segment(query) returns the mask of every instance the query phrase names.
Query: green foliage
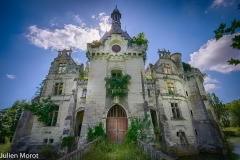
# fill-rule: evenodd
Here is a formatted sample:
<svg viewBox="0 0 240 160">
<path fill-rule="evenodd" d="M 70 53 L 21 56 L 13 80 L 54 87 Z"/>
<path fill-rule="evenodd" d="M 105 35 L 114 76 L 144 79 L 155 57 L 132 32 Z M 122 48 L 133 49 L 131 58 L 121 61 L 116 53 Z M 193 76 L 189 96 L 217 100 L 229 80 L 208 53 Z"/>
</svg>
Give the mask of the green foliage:
<svg viewBox="0 0 240 160">
<path fill-rule="evenodd" d="M 121 144 L 117 144 L 113 143 L 106 139 L 102 139 L 94 146 L 92 148 L 89 152 L 84 155 L 83 155 L 82 159 L 89 160 L 96 160 L 94 159 L 101 160 L 150 160 L 150 157 L 144 152 L 143 152 L 141 148 L 139 148 L 136 144 L 123 142 Z"/>
<path fill-rule="evenodd" d="M 130 83 L 131 76 L 127 74 L 126 75 L 118 74 L 114 77 L 105 77 L 106 84 L 105 85 L 107 93 L 106 94 L 107 97 L 114 98 L 116 96 L 118 96 L 120 98 L 126 98 L 128 94 L 129 88 L 128 90 L 128 86 Z"/>
<path fill-rule="evenodd" d="M 187 71 L 191 71 L 191 67 L 188 63 L 182 62 L 183 68 L 185 72 Z"/>
<path fill-rule="evenodd" d="M 98 48 L 101 44 L 98 40 L 93 40 L 91 44 L 91 47 L 94 48 Z"/>
<path fill-rule="evenodd" d="M 63 156 L 59 154 L 58 154 L 56 150 L 53 149 L 53 146 L 49 145 L 48 146 L 44 146 L 40 148 L 42 156 L 45 158 L 43 159 L 50 160 L 54 159 L 58 159 Z"/>
<path fill-rule="evenodd" d="M 58 110 L 58 108 L 59 106 L 53 103 L 51 99 L 51 97 L 49 97 L 45 99 L 42 99 L 42 102 L 38 101 L 32 101 L 31 104 L 27 104 L 27 102 L 24 106 L 24 109 L 31 111 L 33 114 L 34 115 L 39 116 L 38 121 L 43 122 L 45 125 L 50 126 L 52 122 L 53 112 L 54 110 Z M 56 114 L 53 120 L 53 124 L 56 124 L 57 118 L 57 114 Z"/>
<path fill-rule="evenodd" d="M 9 138 L 5 137 L 5 144 L 1 145 L 0 146 L 0 153 L 6 154 L 6 152 L 7 154 L 9 150 L 11 145 L 10 140 Z"/>
<path fill-rule="evenodd" d="M 129 41 L 132 43 L 134 43 L 138 45 L 147 44 L 149 43 L 148 39 L 145 38 L 145 34 L 146 33 L 143 32 L 139 33 L 135 38 L 135 36 Z"/>
<path fill-rule="evenodd" d="M 74 136 L 69 136 L 62 138 L 61 148 L 62 146 L 62 148 L 68 146 L 69 147 L 71 145 L 75 138 Z"/>
<path fill-rule="evenodd" d="M 218 40 L 224 36 L 222 35 L 235 34 L 235 31 L 238 29 L 240 29 L 240 20 L 238 20 L 234 19 L 231 23 L 231 26 L 228 28 L 224 28 L 226 27 L 226 23 L 221 23 L 218 29 L 214 31 L 216 40 Z M 240 35 L 235 35 L 233 39 L 232 37 L 232 44 L 231 46 L 232 48 L 240 50 Z M 239 64 L 240 64 L 240 60 L 231 58 L 229 61 L 226 61 L 231 65 L 235 65 L 235 66 Z M 238 8 L 240 5 L 239 3 Z M 238 9 L 240 9 L 239 7 Z"/>
<path fill-rule="evenodd" d="M 151 123 L 149 119 L 148 121 L 148 116 L 146 113 L 143 119 L 135 117 L 130 117 L 130 123 L 131 121 L 129 128 L 126 133 L 126 141 L 129 143 L 136 143 L 137 139 L 144 140 L 147 138 L 147 131 L 149 130 L 150 124 Z"/>
<path fill-rule="evenodd" d="M 88 80 L 88 78 L 89 66 L 86 66 L 85 71 L 80 72 L 80 79 L 83 80 Z"/>
<path fill-rule="evenodd" d="M 107 136 L 105 132 L 103 127 L 103 123 L 101 122 L 95 126 L 94 125 L 94 129 L 93 129 L 89 126 L 88 126 L 87 141 L 90 142 L 97 138 L 106 138 Z"/>
<path fill-rule="evenodd" d="M 20 117 L 22 112 L 22 106 L 27 103 L 26 102 L 25 100 L 20 101 L 18 100 L 14 102 L 14 103 L 11 107 L 3 109 L 0 110 L 0 143 L 4 143 L 7 136 L 10 140 L 12 139 L 16 128 Z"/>
<path fill-rule="evenodd" d="M 37 87 L 36 86 L 37 90 L 35 93 L 36 96 L 41 96 L 45 82 L 46 82 L 46 76 L 39 85 L 41 87 Z"/>
<path fill-rule="evenodd" d="M 226 104 L 227 108 L 231 111 L 230 112 L 232 123 L 233 126 L 237 126 L 240 127 L 240 115 L 239 117 L 240 113 L 240 99 L 238 100 L 234 100 L 233 102 L 229 103 Z"/>
<path fill-rule="evenodd" d="M 222 102 L 214 93 L 210 94 L 211 93 L 207 93 L 207 97 L 211 106 L 212 107 L 214 112 L 216 116 L 216 118 L 219 122 L 223 124 L 223 127 L 229 127 L 230 125 L 230 117 L 228 107 L 225 106 Z"/>
</svg>

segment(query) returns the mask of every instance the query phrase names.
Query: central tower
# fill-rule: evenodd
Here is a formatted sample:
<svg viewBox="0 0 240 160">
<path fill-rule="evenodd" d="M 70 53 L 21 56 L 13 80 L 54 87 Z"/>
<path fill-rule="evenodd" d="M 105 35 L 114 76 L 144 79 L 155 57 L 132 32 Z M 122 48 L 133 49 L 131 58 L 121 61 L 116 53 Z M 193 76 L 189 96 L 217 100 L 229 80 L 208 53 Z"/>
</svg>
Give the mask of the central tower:
<svg viewBox="0 0 240 160">
<path fill-rule="evenodd" d="M 143 102 L 144 103 L 142 81 L 141 75 L 144 74 L 144 57 L 147 49 L 147 45 L 139 45 L 131 43 L 131 38 L 127 32 L 122 30 L 120 20 L 122 15 L 121 14 L 117 7 L 116 7 L 111 14 L 112 24 L 110 31 L 106 32 L 100 40 L 98 45 L 93 45 L 93 43 L 87 43 L 87 56 L 90 62 L 88 77 L 87 91 L 85 113 L 83 121 L 83 129 L 81 133 L 82 138 L 87 134 L 87 125 L 93 126 L 99 122 L 103 122 L 104 125 L 109 138 L 114 142 L 118 142 L 125 138 L 125 133 L 128 128 L 129 118 L 131 116 L 144 116 Z M 123 75 L 127 74 L 131 76 L 131 83 L 128 87 L 129 89 L 128 96 L 123 99 L 117 98 L 119 97 L 110 98 L 106 96 L 105 77 L 111 77 L 120 73 Z M 118 126 L 118 128 L 114 128 L 113 126 Z"/>
</svg>

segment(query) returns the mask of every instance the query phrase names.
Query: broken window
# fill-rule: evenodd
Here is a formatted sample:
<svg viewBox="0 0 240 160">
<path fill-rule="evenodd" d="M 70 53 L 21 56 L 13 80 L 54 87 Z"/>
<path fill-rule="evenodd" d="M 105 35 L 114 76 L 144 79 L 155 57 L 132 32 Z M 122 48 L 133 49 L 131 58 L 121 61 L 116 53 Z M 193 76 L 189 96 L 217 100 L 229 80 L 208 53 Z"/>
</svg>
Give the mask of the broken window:
<svg viewBox="0 0 240 160">
<path fill-rule="evenodd" d="M 181 118 L 180 111 L 180 110 L 177 103 L 171 103 L 171 107 L 173 116 L 174 119 L 178 119 Z"/>
<path fill-rule="evenodd" d="M 62 93 L 63 87 L 63 83 L 56 83 L 55 86 L 55 95 L 61 95 Z"/>
<path fill-rule="evenodd" d="M 85 88 L 82 93 L 82 97 L 86 97 L 87 91 Z"/>
<path fill-rule="evenodd" d="M 168 90 L 168 94 L 173 95 L 174 95 L 174 87 L 173 83 L 167 83 Z"/>
<path fill-rule="evenodd" d="M 66 63 L 60 63 L 59 62 L 58 73 L 65 73 L 66 71 Z"/>
<path fill-rule="evenodd" d="M 184 146 L 187 145 L 189 145 L 187 138 L 185 134 L 186 133 L 181 130 L 180 129 L 178 133 L 177 131 L 177 136 L 180 140 L 180 144 Z"/>
<path fill-rule="evenodd" d="M 48 126 L 56 126 L 57 122 L 58 113 L 59 109 L 59 106 L 58 108 L 53 111 L 54 112 L 49 113 L 49 117 L 51 117 L 51 120 Z"/>
<path fill-rule="evenodd" d="M 171 74 L 171 68 L 169 64 L 165 64 L 163 65 L 164 69 L 164 73 L 167 74 Z"/>
<path fill-rule="evenodd" d="M 120 70 L 112 70 L 111 72 L 111 76 L 114 77 L 122 75 L 122 71 Z"/>
</svg>

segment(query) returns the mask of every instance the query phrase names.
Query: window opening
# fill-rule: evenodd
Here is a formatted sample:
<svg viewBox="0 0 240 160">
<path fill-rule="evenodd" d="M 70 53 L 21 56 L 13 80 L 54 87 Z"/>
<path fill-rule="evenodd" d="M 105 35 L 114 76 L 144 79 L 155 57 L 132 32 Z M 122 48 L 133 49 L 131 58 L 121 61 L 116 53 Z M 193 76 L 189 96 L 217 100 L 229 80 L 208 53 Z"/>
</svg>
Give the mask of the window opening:
<svg viewBox="0 0 240 160">
<path fill-rule="evenodd" d="M 173 95 L 174 95 L 174 87 L 173 83 L 167 83 L 168 90 L 168 94 Z"/>
<path fill-rule="evenodd" d="M 126 116 L 125 112 L 123 108 L 119 106 L 115 106 L 113 107 L 112 107 L 108 113 L 108 117 L 126 117 Z"/>
<path fill-rule="evenodd" d="M 55 95 L 61 95 L 62 94 L 63 84 L 64 83 L 56 83 L 55 86 Z"/>
<path fill-rule="evenodd" d="M 171 74 L 171 68 L 169 64 L 164 64 L 164 73 L 167 74 Z"/>
<path fill-rule="evenodd" d="M 172 112 L 173 116 L 174 119 L 178 119 L 181 118 L 180 113 L 180 111 L 177 103 L 171 103 Z"/>
<path fill-rule="evenodd" d="M 58 73 L 65 73 L 66 71 L 66 63 L 60 63 L 59 62 Z"/>
<path fill-rule="evenodd" d="M 56 126 L 57 120 L 58 115 L 59 107 L 58 108 L 53 111 L 54 112 L 49 113 L 51 118 L 51 122 L 50 122 L 49 126 Z"/>
<path fill-rule="evenodd" d="M 82 97 L 86 97 L 87 91 L 85 88 L 82 93 Z"/>
<path fill-rule="evenodd" d="M 188 92 L 186 90 L 186 94 L 188 97 Z"/>
<path fill-rule="evenodd" d="M 43 143 L 47 144 L 48 143 L 48 139 L 44 139 L 43 142 Z"/>
<path fill-rule="evenodd" d="M 151 96 L 150 91 L 150 89 L 148 89 L 148 96 L 150 97 Z"/>
</svg>

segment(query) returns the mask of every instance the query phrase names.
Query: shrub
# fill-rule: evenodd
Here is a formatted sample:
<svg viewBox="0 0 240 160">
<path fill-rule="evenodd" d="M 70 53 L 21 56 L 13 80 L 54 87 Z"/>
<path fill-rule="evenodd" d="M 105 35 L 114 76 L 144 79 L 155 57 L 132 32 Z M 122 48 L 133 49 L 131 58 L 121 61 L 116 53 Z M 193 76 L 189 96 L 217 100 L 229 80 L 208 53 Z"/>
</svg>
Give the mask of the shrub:
<svg viewBox="0 0 240 160">
<path fill-rule="evenodd" d="M 106 138 L 107 136 L 105 132 L 104 133 L 103 123 L 101 122 L 95 126 L 94 125 L 94 129 L 93 129 L 89 126 L 88 126 L 87 141 L 90 142 L 97 138 L 101 137 L 102 138 Z"/>
<path fill-rule="evenodd" d="M 130 126 L 126 133 L 126 141 L 130 143 L 136 143 L 136 142 L 138 138 L 142 140 L 146 139 L 147 138 L 147 134 L 145 133 L 149 130 L 150 124 L 150 120 L 148 120 L 148 116 L 146 113 L 143 119 L 135 117 L 130 117 L 130 122 L 131 120 Z"/>
<path fill-rule="evenodd" d="M 6 154 L 9 150 L 11 145 L 10 141 L 8 137 L 5 137 L 5 144 L 0 145 L 0 153 Z"/>
</svg>

